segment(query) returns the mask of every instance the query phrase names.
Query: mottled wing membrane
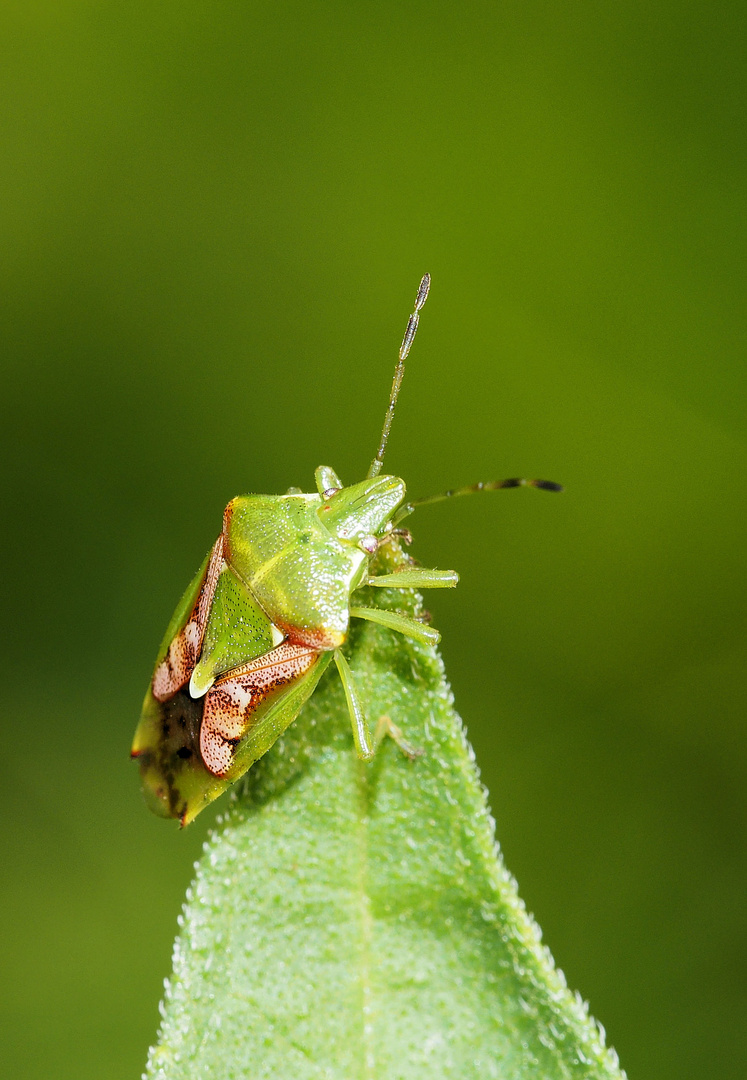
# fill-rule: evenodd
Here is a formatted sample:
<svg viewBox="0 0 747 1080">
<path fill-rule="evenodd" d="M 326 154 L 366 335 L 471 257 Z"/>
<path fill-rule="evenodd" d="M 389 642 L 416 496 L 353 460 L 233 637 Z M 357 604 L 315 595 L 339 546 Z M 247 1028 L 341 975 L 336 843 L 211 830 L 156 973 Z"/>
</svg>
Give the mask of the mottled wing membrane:
<svg viewBox="0 0 747 1080">
<path fill-rule="evenodd" d="M 166 702 L 157 701 L 149 688 L 144 701 L 141 716 L 131 754 L 138 760 L 143 794 L 150 809 L 161 817 L 180 819 L 191 805 L 201 806 L 221 792 L 218 787 L 212 797 L 205 794 L 214 779 L 203 766 L 199 754 L 199 735 L 204 699 L 193 699 L 185 686 Z"/>
<path fill-rule="evenodd" d="M 188 824 L 210 803 L 242 776 L 251 765 L 263 755 L 296 717 L 305 702 L 312 694 L 333 653 L 316 654 L 304 674 L 296 675 L 294 681 L 276 684 L 275 689 L 264 697 L 250 717 L 235 717 L 230 739 L 231 762 L 226 774 L 218 777 L 205 766 L 200 749 L 203 714 L 207 698 L 193 699 L 184 686 L 166 703 L 158 702 L 148 690 L 136 739 L 136 754 L 140 768 L 144 796 L 150 808 L 160 816 L 179 819 L 182 825 Z M 219 725 L 227 720 L 226 715 L 219 709 L 215 715 Z M 244 734 L 233 735 L 244 728 Z M 307 658 L 311 650 L 303 650 Z"/>
<path fill-rule="evenodd" d="M 222 534 L 212 548 L 197 594 L 190 612 L 181 626 L 173 626 L 174 618 L 169 627 L 165 651 L 160 654 L 152 680 L 153 695 L 158 701 L 165 702 L 188 682 L 198 658 L 217 581 L 224 563 L 223 556 L 223 539 Z M 184 602 L 194 588 L 194 581 L 177 609 L 177 613 L 188 610 Z"/>
<path fill-rule="evenodd" d="M 206 696 L 200 732 L 200 752 L 202 760 L 209 772 L 218 777 L 226 777 L 231 773 L 235 748 L 252 727 L 260 721 L 263 713 L 261 706 L 272 701 L 282 690 L 308 672 L 318 660 L 318 650 L 285 642 L 263 656 L 233 671 L 225 678 L 216 683 Z"/>
</svg>

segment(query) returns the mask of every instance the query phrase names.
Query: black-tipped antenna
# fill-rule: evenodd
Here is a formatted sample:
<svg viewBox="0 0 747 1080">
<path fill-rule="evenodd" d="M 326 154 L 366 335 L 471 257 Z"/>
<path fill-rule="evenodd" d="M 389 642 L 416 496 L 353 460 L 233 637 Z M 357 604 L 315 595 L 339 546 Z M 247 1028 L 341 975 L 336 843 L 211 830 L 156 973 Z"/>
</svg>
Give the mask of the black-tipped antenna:
<svg viewBox="0 0 747 1080">
<path fill-rule="evenodd" d="M 440 501 L 454 497 L 486 491 L 529 486 L 544 490 L 555 492 L 563 492 L 563 485 L 552 481 L 538 479 L 511 478 L 497 481 L 482 482 L 430 496 L 423 497 L 410 501 L 399 509 L 392 520 L 395 525 L 409 515 L 419 506 Z"/>
<path fill-rule="evenodd" d="M 417 331 L 419 320 L 419 313 L 424 305 L 428 296 L 431 280 L 430 275 L 426 273 L 422 278 L 418 290 L 414 310 L 410 316 L 402 343 L 400 347 L 398 362 L 395 370 L 389 402 L 386 414 L 379 446 L 377 453 L 371 464 L 367 475 L 369 479 L 377 476 L 382 469 L 384 456 L 392 424 L 397 400 L 405 370 L 405 360 L 410 350 Z"/>
</svg>

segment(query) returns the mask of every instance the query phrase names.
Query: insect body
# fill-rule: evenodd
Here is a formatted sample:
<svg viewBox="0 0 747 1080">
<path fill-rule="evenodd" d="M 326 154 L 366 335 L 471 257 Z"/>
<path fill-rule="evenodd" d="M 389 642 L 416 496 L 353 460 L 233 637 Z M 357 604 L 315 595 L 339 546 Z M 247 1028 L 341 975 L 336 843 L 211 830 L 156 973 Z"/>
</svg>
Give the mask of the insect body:
<svg viewBox="0 0 747 1080">
<path fill-rule="evenodd" d="M 403 589 L 456 586 L 458 574 L 408 565 L 397 573 L 371 576 L 370 565 L 382 543 L 398 543 L 405 531 L 396 526 L 420 501 L 407 503 L 404 481 L 380 473 L 404 366 L 431 283 L 428 274 L 422 280 L 402 344 L 379 448 L 365 480 L 345 488 L 332 469 L 321 465 L 315 473 L 317 493 L 305 494 L 294 489 L 282 496 L 250 495 L 236 497 L 225 509 L 221 533 L 177 607 L 163 639 L 134 740 L 132 756 L 139 760 L 145 798 L 156 813 L 187 823 L 262 756 L 298 714 L 333 657 L 340 674 L 350 714 L 356 750 L 361 758 L 370 759 L 376 751 L 350 669 L 342 651 L 352 617 L 370 620 L 422 642 L 436 644 L 440 635 L 423 623 L 392 611 L 355 605 L 356 590 L 369 585 Z M 476 490 L 529 483 L 555 491 L 560 487 L 549 482 L 510 480 L 461 489 L 433 499 Z"/>
</svg>

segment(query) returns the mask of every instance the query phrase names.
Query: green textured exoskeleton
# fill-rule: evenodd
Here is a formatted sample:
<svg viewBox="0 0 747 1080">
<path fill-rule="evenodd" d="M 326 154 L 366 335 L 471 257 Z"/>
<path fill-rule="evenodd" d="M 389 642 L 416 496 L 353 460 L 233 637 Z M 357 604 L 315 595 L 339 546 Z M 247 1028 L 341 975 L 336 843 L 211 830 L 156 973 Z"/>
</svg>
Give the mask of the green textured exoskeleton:
<svg viewBox="0 0 747 1080">
<path fill-rule="evenodd" d="M 179 603 L 163 640 L 132 747 L 132 756 L 139 760 L 145 797 L 155 813 L 187 823 L 264 754 L 298 714 L 334 656 L 347 698 L 356 750 L 363 759 L 370 759 L 383 732 L 392 734 L 406 753 L 414 753 L 385 718 L 372 740 L 350 669 L 341 649 L 347 638 L 351 617 L 372 620 L 422 642 L 436 644 L 440 635 L 423 623 L 387 610 L 355 605 L 355 592 L 363 586 L 406 588 L 454 587 L 459 579 L 455 572 L 422 569 L 409 560 L 399 572 L 371 577 L 370 564 L 382 543 L 398 544 L 410 535 L 396 526 L 414 507 L 400 478 L 379 475 L 404 368 L 430 284 L 428 274 L 422 280 L 400 352 L 380 446 L 366 479 L 345 488 L 331 468 L 322 466 L 316 470 L 317 493 L 305 494 L 294 490 L 283 496 L 249 495 L 234 498 L 224 512 L 222 532 Z M 434 498 L 527 483 L 557 491 L 558 485 L 543 481 L 510 480 L 472 486 Z"/>
</svg>

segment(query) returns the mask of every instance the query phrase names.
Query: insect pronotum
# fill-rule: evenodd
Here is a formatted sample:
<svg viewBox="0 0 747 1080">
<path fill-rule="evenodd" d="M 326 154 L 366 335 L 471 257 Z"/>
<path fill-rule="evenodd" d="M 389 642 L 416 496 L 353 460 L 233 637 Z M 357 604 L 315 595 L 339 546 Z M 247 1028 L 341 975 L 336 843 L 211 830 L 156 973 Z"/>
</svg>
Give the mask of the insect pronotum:
<svg viewBox="0 0 747 1080">
<path fill-rule="evenodd" d="M 411 535 L 398 524 L 419 505 L 474 492 L 529 485 L 549 491 L 563 490 L 555 482 L 514 478 L 474 485 L 407 502 L 404 481 L 381 471 L 406 362 L 431 285 L 428 273 L 422 278 L 399 352 L 379 446 L 365 479 L 346 487 L 328 465 L 316 468 L 316 492 L 306 493 L 294 488 L 284 495 L 243 495 L 232 500 L 224 510 L 222 531 L 176 608 L 161 644 L 131 752 L 139 761 L 145 798 L 156 813 L 187 823 L 262 756 L 295 718 L 334 658 L 347 700 L 356 752 L 364 761 L 373 757 L 381 737 L 389 731 L 406 753 L 414 753 L 394 726 L 379 723 L 372 738 L 356 683 L 343 652 L 351 618 L 369 620 L 425 644 L 436 645 L 439 632 L 409 616 L 356 603 L 356 591 L 365 586 L 410 589 L 455 587 L 457 572 L 421 568 L 411 559 L 397 573 L 375 574 L 371 565 L 381 545 L 408 543 Z"/>
</svg>

